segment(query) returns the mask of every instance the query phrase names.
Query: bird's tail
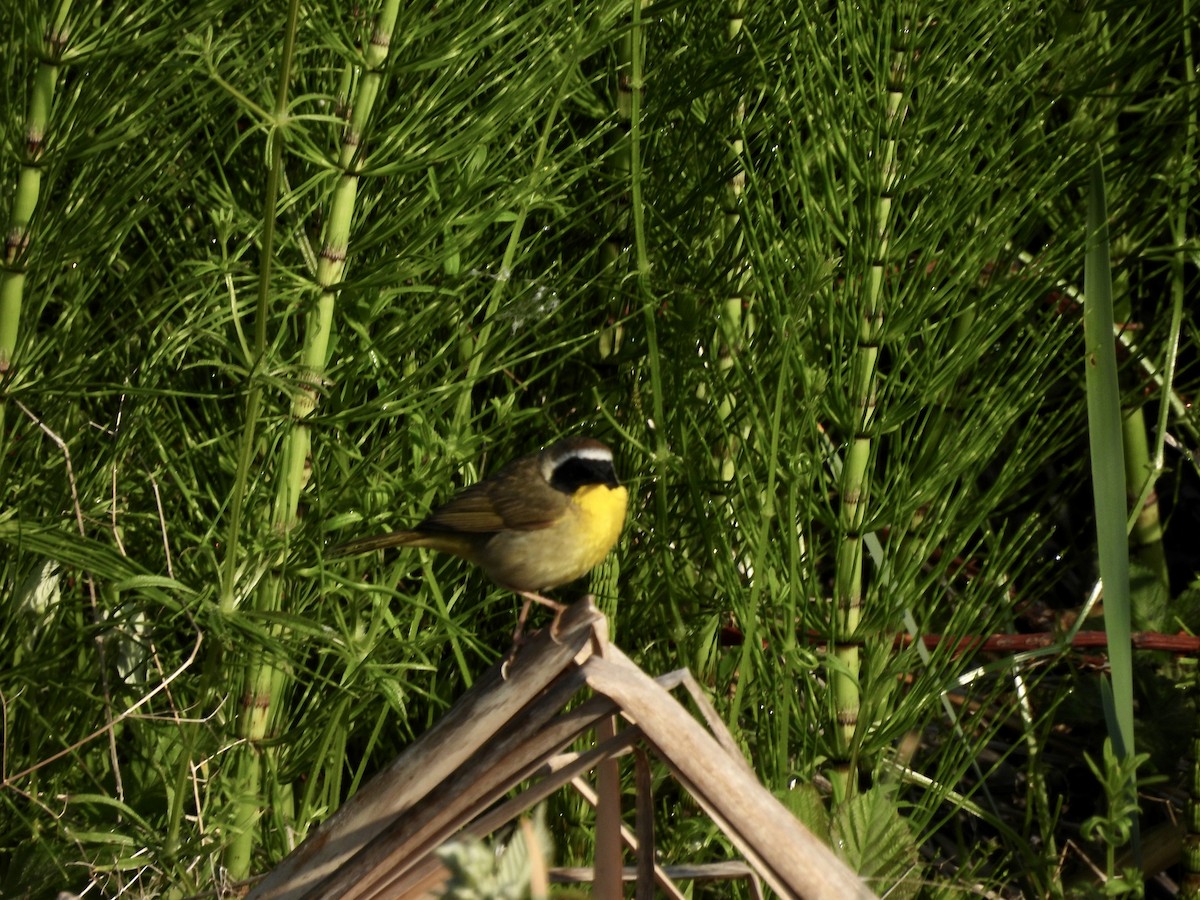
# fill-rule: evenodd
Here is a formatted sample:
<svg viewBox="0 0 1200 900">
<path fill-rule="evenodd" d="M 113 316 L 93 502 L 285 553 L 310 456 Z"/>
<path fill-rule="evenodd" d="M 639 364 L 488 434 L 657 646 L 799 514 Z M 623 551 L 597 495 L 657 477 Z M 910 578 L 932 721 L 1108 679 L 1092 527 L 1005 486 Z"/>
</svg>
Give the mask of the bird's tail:
<svg viewBox="0 0 1200 900">
<path fill-rule="evenodd" d="M 329 551 L 330 556 L 338 557 L 358 555 L 372 551 L 400 546 L 428 546 L 427 536 L 412 530 L 403 530 L 382 534 L 369 536 L 349 541 L 335 546 Z"/>
</svg>

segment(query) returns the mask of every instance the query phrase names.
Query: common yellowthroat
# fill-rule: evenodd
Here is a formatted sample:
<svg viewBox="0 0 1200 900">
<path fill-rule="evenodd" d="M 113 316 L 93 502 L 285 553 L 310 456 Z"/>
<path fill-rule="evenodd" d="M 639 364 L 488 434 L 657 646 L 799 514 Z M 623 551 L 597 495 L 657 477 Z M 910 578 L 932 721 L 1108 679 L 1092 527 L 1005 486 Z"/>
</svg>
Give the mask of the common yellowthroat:
<svg viewBox="0 0 1200 900">
<path fill-rule="evenodd" d="M 461 491 L 413 528 L 354 540 L 334 548 L 335 555 L 350 555 L 395 546 L 423 547 L 454 555 L 477 565 L 493 580 L 524 598 L 513 647 L 519 643 L 531 603 L 537 602 L 560 612 L 566 607 L 538 593 L 579 579 L 603 560 L 618 540 L 627 511 L 627 491 L 617 480 L 611 450 L 601 442 L 587 437 L 568 437 L 539 452 L 510 462 L 491 476 Z"/>
</svg>

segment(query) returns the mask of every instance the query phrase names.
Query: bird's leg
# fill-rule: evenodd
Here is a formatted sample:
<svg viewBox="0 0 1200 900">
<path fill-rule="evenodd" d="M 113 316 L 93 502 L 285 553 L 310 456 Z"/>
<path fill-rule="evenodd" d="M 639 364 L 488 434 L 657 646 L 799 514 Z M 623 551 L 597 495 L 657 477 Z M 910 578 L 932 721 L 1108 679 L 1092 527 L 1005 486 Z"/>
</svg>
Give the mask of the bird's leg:
<svg viewBox="0 0 1200 900">
<path fill-rule="evenodd" d="M 556 643 L 558 642 L 558 626 L 563 612 L 567 609 L 567 605 L 533 592 L 523 592 L 522 594 L 526 599 L 526 605 L 531 602 L 535 602 L 554 610 L 555 614 L 550 626 L 550 634 Z"/>
<path fill-rule="evenodd" d="M 533 603 L 541 604 L 555 611 L 555 617 L 551 625 L 551 634 L 556 636 L 558 620 L 566 609 L 566 605 L 531 591 L 517 591 L 516 593 L 524 599 L 523 605 L 518 620 L 518 625 L 513 637 L 514 644 L 523 643 L 523 634 L 529 611 Z"/>
<path fill-rule="evenodd" d="M 525 599 L 520 611 L 517 625 L 512 638 L 514 650 L 519 645 L 524 643 L 524 631 L 530 609 L 533 602 L 531 599 Z"/>
<path fill-rule="evenodd" d="M 530 609 L 535 602 L 555 610 L 555 617 L 551 625 L 551 636 L 556 638 L 558 621 L 562 613 L 567 607 L 563 604 L 531 591 L 515 591 L 524 601 L 518 619 L 518 623 L 513 635 L 512 645 L 501 666 L 501 676 L 506 679 L 509 666 L 515 658 L 517 651 L 525 642 L 524 631 Z"/>
</svg>

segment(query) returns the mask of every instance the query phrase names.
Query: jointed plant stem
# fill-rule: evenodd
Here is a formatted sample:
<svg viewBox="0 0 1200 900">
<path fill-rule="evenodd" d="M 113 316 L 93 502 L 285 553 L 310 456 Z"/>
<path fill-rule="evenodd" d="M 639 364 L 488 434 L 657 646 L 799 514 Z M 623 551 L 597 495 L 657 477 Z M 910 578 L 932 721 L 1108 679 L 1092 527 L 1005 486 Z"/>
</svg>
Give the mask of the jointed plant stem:
<svg viewBox="0 0 1200 900">
<path fill-rule="evenodd" d="M 18 181 L 4 232 L 4 250 L 0 273 L 0 381 L 15 367 L 24 294 L 27 260 L 32 239 L 32 223 L 41 194 L 42 175 L 58 76 L 70 37 L 68 26 L 71 0 L 61 0 L 43 39 L 44 44 L 29 103 L 29 113 L 25 124 L 23 153 Z M 5 403 L 0 398 L 0 446 L 7 438 L 4 419 Z"/>
<path fill-rule="evenodd" d="M 317 274 L 318 298 L 307 323 L 300 363 L 299 382 L 292 396 L 292 425 L 283 443 L 281 464 L 270 522 L 271 533 L 286 538 L 297 522 L 297 507 L 311 469 L 311 433 L 305 420 L 315 412 L 324 376 L 338 286 L 345 266 L 361 162 L 364 133 L 372 111 L 399 8 L 399 0 L 391 0 L 382 8 L 364 55 L 364 67 L 338 159 L 339 174 L 325 228 Z M 258 745 L 269 733 L 286 681 L 285 672 L 258 654 L 249 655 L 241 704 L 239 733 L 249 745 L 240 758 L 234 796 L 236 808 L 234 838 L 226 852 L 226 865 L 237 878 L 247 873 L 255 840 L 262 777 L 274 768 L 270 760 L 261 756 Z M 268 320 L 275 210 L 282 166 L 282 131 L 273 133 L 271 169 L 268 176 L 267 213 L 260 273 L 255 349 L 260 365 L 266 349 L 265 324 Z M 246 431 L 239 459 L 238 488 L 235 496 L 238 521 L 254 443 L 253 433 L 261 402 L 261 389 L 252 388 L 248 399 Z M 299 3 L 290 4 L 275 112 L 278 121 L 285 121 Z M 283 560 L 277 559 L 254 593 L 258 612 L 277 612 L 283 607 L 284 579 L 277 569 Z M 223 607 L 233 607 L 236 564 L 227 563 Z M 232 558 L 237 545 L 232 543 L 229 552 Z"/>
<path fill-rule="evenodd" d="M 875 450 L 874 435 L 878 384 L 877 369 L 885 319 L 884 286 L 889 254 L 893 192 L 897 179 L 898 132 L 905 114 L 904 78 L 908 55 L 906 47 L 894 51 L 886 100 L 883 154 L 878 175 L 878 194 L 871 223 L 874 227 L 871 262 L 862 286 L 857 351 L 853 361 L 851 385 L 856 415 L 841 478 L 840 539 L 836 550 L 835 599 L 838 612 L 837 637 L 850 642 L 857 636 L 863 604 L 863 544 Z M 835 743 L 837 756 L 831 776 L 836 797 L 848 798 L 853 786 L 852 755 L 860 708 L 860 649 L 856 642 L 836 647 L 836 663 L 830 675 L 836 712 Z"/>
</svg>

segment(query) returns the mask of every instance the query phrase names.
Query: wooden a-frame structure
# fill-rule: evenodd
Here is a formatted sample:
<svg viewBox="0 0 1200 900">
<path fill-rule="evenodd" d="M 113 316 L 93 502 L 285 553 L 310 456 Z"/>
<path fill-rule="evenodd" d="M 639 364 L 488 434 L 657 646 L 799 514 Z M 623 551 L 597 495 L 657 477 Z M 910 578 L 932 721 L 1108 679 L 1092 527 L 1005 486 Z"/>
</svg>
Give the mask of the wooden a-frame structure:
<svg viewBox="0 0 1200 900">
<path fill-rule="evenodd" d="M 547 628 L 523 647 L 504 680 L 498 665 L 481 678 L 436 725 L 354 795 L 250 891 L 249 900 L 370 900 L 435 897 L 447 874 L 435 851 L 447 841 L 462 836 L 484 837 L 519 816 L 558 788 L 571 783 L 597 806 L 596 858 L 592 870 L 550 870 L 555 880 L 592 880 L 594 897 L 609 900 L 623 897 L 622 881 L 636 880 L 638 900 L 659 895 L 682 899 L 676 879 L 748 877 L 757 896 L 760 877 L 778 896 L 846 900 L 875 896 L 858 877 L 760 784 L 710 703 L 685 669 L 652 680 L 607 640 L 607 622 L 589 598 L 572 605 L 562 616 L 554 634 Z M 746 862 L 664 867 L 655 862 L 648 753 L 658 757 L 744 856 Z M 637 787 L 636 834 L 621 825 L 618 757 L 634 751 Z M 667 690 L 685 686 L 708 725 L 707 731 Z M 595 732 L 595 744 L 587 752 L 567 752 L 571 744 L 588 729 Z M 638 865 L 627 869 L 622 864 L 622 846 L 630 850 Z M 592 768 L 598 773 L 595 791 L 581 777 Z M 585 691 L 592 696 L 568 711 L 568 703 Z M 532 783 L 522 794 L 507 796 L 522 783 Z"/>
</svg>

